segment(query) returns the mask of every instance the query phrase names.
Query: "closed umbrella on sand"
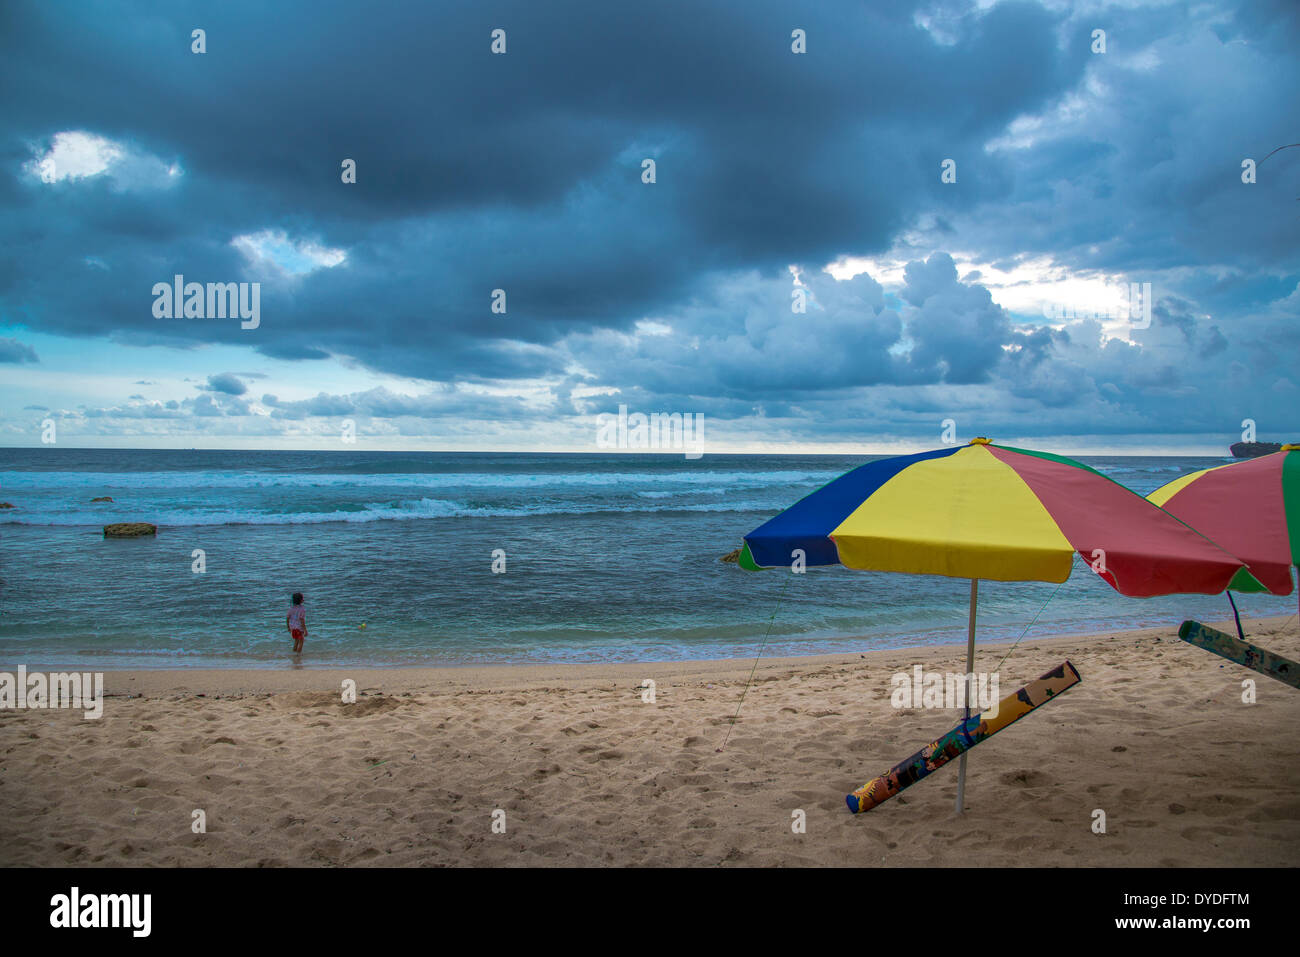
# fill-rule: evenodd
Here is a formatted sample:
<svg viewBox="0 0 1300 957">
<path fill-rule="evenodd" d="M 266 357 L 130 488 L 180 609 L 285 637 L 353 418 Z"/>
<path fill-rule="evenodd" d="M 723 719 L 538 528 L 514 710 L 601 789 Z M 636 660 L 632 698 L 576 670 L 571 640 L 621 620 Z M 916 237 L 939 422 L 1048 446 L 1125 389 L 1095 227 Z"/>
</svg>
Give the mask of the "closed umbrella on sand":
<svg viewBox="0 0 1300 957">
<path fill-rule="evenodd" d="M 973 672 L 978 580 L 1063 582 L 1069 577 L 1076 552 L 1121 595 L 1141 597 L 1190 592 L 1212 594 L 1222 592 L 1243 568 L 1242 562 L 1196 531 L 1123 486 L 1079 462 L 1051 454 L 998 446 L 981 437 L 967 445 L 877 460 L 854 469 L 796 503 L 745 536 L 738 564 L 751 570 L 803 562 L 808 566 L 842 565 L 854 569 L 937 575 L 971 580 L 966 671 Z M 966 754 L 961 754 L 957 811 L 963 811 Z"/>
</svg>

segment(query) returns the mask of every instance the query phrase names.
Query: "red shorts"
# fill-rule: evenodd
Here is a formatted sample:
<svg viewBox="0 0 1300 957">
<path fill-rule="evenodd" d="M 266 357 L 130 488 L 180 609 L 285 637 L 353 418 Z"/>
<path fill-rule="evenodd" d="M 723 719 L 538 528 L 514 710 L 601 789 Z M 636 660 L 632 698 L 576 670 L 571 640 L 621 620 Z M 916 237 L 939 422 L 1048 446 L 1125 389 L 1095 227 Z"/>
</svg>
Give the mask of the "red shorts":
<svg viewBox="0 0 1300 957">
<path fill-rule="evenodd" d="M 295 643 L 303 640 L 305 636 L 303 631 L 298 629 L 292 629 L 291 634 L 292 638 Z"/>
</svg>

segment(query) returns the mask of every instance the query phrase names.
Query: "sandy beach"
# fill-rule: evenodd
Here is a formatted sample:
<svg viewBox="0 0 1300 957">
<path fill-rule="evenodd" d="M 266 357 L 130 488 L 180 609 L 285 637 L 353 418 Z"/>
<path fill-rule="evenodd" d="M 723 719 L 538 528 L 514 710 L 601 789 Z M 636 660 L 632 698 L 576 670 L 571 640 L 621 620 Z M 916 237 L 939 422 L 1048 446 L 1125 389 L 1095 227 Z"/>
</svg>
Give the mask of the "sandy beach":
<svg viewBox="0 0 1300 957">
<path fill-rule="evenodd" d="M 1025 640 L 999 669 L 1002 696 L 1069 658 L 1083 682 L 970 752 L 966 815 L 955 815 L 956 762 L 867 814 L 848 814 L 843 795 L 953 727 L 958 711 L 891 708 L 891 677 L 920 663 L 926 670 L 961 671 L 965 649 L 948 647 L 760 661 L 730 738 L 720 752 L 754 661 L 436 669 L 111 672 L 102 720 L 51 710 L 0 710 L 0 865 L 770 866 L 1295 866 L 1300 863 L 1300 692 L 1179 641 L 1170 628 Z M 1248 622 L 1247 638 L 1287 657 L 1300 659 L 1300 629 L 1294 617 Z M 1009 645 L 979 645 L 976 669 L 993 669 Z M 1257 703 L 1243 704 L 1241 681 L 1256 677 Z M 341 702 L 342 680 L 356 681 L 357 703 Z M 206 834 L 190 830 L 196 808 L 206 815 Z M 643 702 L 642 680 L 654 679 L 655 701 Z M 806 833 L 791 832 L 796 810 L 806 815 Z M 1097 809 L 1105 812 L 1105 834 L 1092 830 Z M 497 810 L 504 811 L 504 833 L 493 833 Z"/>
</svg>

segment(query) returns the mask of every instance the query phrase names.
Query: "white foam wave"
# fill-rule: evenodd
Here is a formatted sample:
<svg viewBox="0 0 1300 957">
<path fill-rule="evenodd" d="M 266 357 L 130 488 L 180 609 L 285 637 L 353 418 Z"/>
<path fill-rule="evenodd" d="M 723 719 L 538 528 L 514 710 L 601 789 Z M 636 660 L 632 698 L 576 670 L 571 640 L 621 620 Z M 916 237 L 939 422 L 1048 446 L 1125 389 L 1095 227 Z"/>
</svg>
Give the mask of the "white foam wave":
<svg viewBox="0 0 1300 957">
<path fill-rule="evenodd" d="M 0 471 L 0 487 L 13 490 L 97 489 L 109 490 L 226 488 L 230 489 L 376 487 L 444 489 L 457 488 L 529 489 L 576 487 L 609 487 L 637 485 L 724 486 L 731 488 L 752 488 L 828 481 L 840 473 L 833 471 L 683 471 L 509 474 L 466 472 L 454 473 L 319 474 L 240 471 L 75 472 L 69 471 Z"/>
<path fill-rule="evenodd" d="M 594 503 L 587 505 L 525 505 L 509 507 L 477 506 L 453 500 L 422 498 L 398 503 L 368 503 L 362 509 L 320 511 L 274 512 L 252 510 L 203 508 L 140 510 L 127 515 L 77 510 L 54 512 L 30 511 L 0 513 L 0 525 L 61 526 L 68 527 L 99 526 L 116 521 L 146 521 L 159 526 L 183 527 L 233 525 L 295 525 L 479 517 L 522 517 L 611 513 L 699 512 L 764 512 L 773 510 L 771 504 L 753 501 L 728 501 L 711 503 L 615 506 L 610 503 Z"/>
</svg>

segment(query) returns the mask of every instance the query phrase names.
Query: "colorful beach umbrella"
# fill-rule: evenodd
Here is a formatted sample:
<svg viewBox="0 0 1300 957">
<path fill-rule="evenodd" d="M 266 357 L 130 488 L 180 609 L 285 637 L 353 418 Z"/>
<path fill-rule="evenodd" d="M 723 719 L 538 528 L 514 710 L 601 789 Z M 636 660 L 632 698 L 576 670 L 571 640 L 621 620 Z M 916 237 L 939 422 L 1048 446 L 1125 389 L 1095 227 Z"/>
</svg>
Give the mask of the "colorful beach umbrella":
<svg viewBox="0 0 1300 957">
<path fill-rule="evenodd" d="M 830 482 L 744 536 L 739 565 L 748 569 L 794 565 L 819 566 L 839 564 L 855 569 L 947 576 L 971 580 L 966 672 L 973 672 L 978 580 L 1063 582 L 1070 576 L 1076 552 L 1120 594 L 1141 597 L 1191 592 L 1213 594 L 1224 591 L 1244 567 L 1242 562 L 1199 533 L 1134 492 L 1080 462 L 1052 454 L 995 445 L 981 437 L 966 445 L 869 462 Z M 962 754 L 958 783 L 958 814 L 963 810 L 965 758 Z"/>
<path fill-rule="evenodd" d="M 1247 564 L 1251 574 L 1232 584 L 1233 591 L 1267 591 L 1277 595 L 1289 595 L 1293 589 L 1292 567 L 1300 564 L 1300 445 L 1283 445 L 1281 451 L 1246 461 L 1200 470 L 1175 480 L 1149 494 L 1148 499 L 1217 542 Z"/>
<path fill-rule="evenodd" d="M 1121 594 L 1138 597 L 1185 593 L 1217 594 L 1228 588 L 1244 563 L 1201 533 L 1101 473 L 1074 460 L 1052 454 L 998 446 L 981 437 L 968 445 L 883 459 L 860 466 L 815 491 L 745 536 L 739 563 L 750 570 L 792 564 L 796 550 L 802 550 L 806 566 L 842 564 L 848 568 L 1003 581 L 1066 581 L 1076 553 Z"/>
</svg>

